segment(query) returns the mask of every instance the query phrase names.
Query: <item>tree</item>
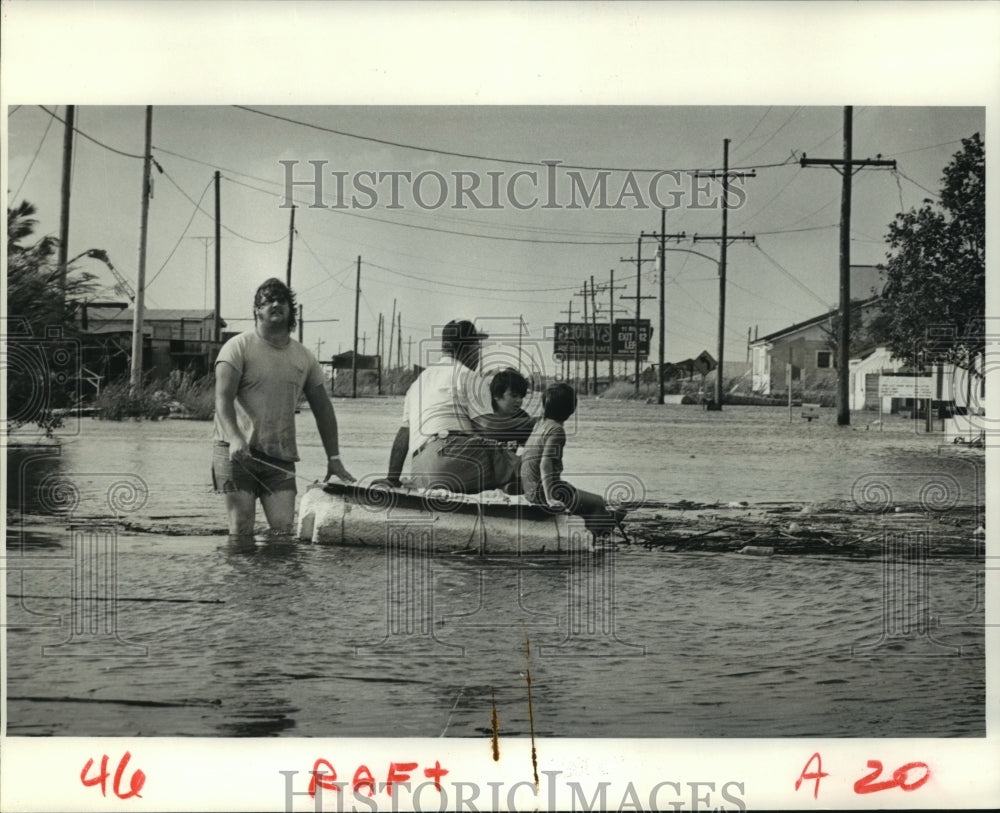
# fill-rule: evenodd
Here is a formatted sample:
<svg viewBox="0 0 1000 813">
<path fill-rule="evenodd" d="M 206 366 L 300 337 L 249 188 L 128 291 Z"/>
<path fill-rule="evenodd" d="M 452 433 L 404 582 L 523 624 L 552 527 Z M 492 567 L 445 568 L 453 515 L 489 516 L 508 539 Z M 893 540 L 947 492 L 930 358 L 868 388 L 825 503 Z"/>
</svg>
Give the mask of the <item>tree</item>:
<svg viewBox="0 0 1000 813">
<path fill-rule="evenodd" d="M 925 199 L 921 208 L 898 214 L 886 237 L 889 248 L 884 266 L 886 284 L 882 294 L 885 317 L 879 327 L 879 336 L 896 358 L 908 360 L 916 368 L 925 363 L 950 362 L 981 377 L 982 373 L 976 370 L 977 358 L 984 352 L 985 282 L 985 153 L 979 133 L 962 140 L 963 147 L 944 170 L 939 202 Z"/>
<path fill-rule="evenodd" d="M 52 408 L 66 405 L 76 391 L 79 357 L 72 340 L 80 333 L 75 318 L 79 307 L 95 290 L 94 275 L 67 268 L 64 283 L 54 256 L 59 244 L 56 238 L 47 235 L 31 245 L 24 243 L 32 236 L 37 225 L 35 205 L 23 200 L 18 206 L 7 210 L 8 247 L 7 308 L 4 335 L 7 369 L 7 413 L 10 424 L 36 423 L 52 429 Z"/>
</svg>

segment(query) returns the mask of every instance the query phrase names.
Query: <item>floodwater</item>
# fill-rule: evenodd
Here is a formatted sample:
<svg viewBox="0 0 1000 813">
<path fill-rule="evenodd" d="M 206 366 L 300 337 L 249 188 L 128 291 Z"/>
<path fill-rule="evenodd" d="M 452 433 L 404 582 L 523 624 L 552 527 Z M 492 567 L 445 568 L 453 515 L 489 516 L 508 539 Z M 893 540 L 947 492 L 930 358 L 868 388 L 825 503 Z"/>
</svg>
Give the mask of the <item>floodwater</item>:
<svg viewBox="0 0 1000 813">
<path fill-rule="evenodd" d="M 628 548 L 576 557 L 479 558 L 471 555 L 431 555 L 396 561 L 384 551 L 269 541 L 244 546 L 228 542 L 221 501 L 209 490 L 210 424 L 181 421 L 108 423 L 86 419 L 66 425 L 62 446 L 10 453 L 8 467 L 6 734 L 84 736 L 487 736 L 495 703 L 501 737 L 530 735 L 527 671 L 530 675 L 534 734 L 541 736 L 618 737 L 928 737 L 985 735 L 983 567 L 970 537 L 968 556 L 864 560 L 815 556 L 759 557 Z M 851 428 L 837 428 L 831 409 L 813 424 L 775 408 L 731 407 L 714 414 L 692 407 L 585 400 L 569 430 L 565 476 L 585 487 L 658 502 L 827 501 L 888 492 L 896 505 L 935 500 L 944 518 L 950 506 L 981 505 L 984 493 L 982 460 L 953 453 L 900 417 L 888 418 L 881 431 L 860 414 Z M 344 463 L 358 477 L 382 475 L 401 410 L 401 398 L 336 401 Z M 300 491 L 326 469 L 310 414 L 299 415 Z M 117 529 L 105 521 L 117 515 L 133 525 Z M 86 580 L 96 566 L 103 575 L 96 583 Z"/>
</svg>

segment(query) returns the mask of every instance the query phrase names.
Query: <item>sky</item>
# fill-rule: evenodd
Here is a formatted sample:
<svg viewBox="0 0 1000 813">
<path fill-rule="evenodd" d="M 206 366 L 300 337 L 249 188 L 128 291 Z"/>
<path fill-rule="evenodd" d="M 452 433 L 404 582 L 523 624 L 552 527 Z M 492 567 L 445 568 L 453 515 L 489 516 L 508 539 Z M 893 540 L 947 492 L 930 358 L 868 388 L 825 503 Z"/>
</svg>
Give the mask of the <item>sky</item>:
<svg viewBox="0 0 1000 813">
<path fill-rule="evenodd" d="M 755 239 L 731 241 L 727 253 L 726 360 L 746 360 L 748 334 L 764 335 L 837 306 L 841 175 L 830 167 L 801 167 L 801 156 L 842 158 L 844 113 L 842 106 L 606 106 L 398 106 L 157 106 L 153 107 L 152 154 L 155 160 L 146 263 L 147 308 L 212 308 L 214 304 L 214 170 L 221 172 L 222 314 L 232 330 L 249 328 L 254 288 L 268 276 L 286 277 L 291 201 L 296 204 L 291 283 L 304 310 L 303 342 L 322 357 L 352 348 L 357 258 L 361 257 L 360 348 L 374 353 L 379 317 L 401 312 L 404 361 L 418 361 L 421 346 L 437 346 L 435 329 L 454 318 L 473 319 L 499 343 L 516 346 L 520 319 L 523 346 L 550 363 L 552 324 L 581 318 L 583 283 L 597 283 L 598 321 L 633 316 L 640 287 L 642 317 L 654 319 L 653 358 L 658 350 L 659 271 L 654 238 L 643 240 L 641 281 L 634 262 L 640 232 L 658 233 L 664 205 L 669 240 L 665 266 L 666 361 L 717 351 L 723 139 L 729 139 L 729 167 L 742 174 L 732 179 L 727 233 Z M 852 179 L 851 264 L 875 264 L 885 260 L 887 226 L 897 214 L 937 195 L 943 169 L 966 138 L 985 129 L 984 107 L 856 106 L 853 111 L 853 156 L 896 160 L 896 169 L 861 168 Z M 144 106 L 77 106 L 68 256 L 101 247 L 133 286 L 137 284 Z M 57 234 L 65 106 L 23 104 L 8 108 L 8 205 L 27 199 L 38 207 L 38 234 Z M 97 274 L 111 300 L 114 280 L 102 263 L 83 258 L 76 267 Z"/>
</svg>

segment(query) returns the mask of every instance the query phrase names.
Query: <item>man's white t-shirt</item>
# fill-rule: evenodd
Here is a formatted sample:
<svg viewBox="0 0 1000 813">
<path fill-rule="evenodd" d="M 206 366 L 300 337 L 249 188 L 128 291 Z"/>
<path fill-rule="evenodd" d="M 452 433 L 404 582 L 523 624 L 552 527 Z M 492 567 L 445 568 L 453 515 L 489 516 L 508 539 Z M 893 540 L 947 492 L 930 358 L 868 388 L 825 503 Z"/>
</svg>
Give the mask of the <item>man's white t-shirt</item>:
<svg viewBox="0 0 1000 813">
<path fill-rule="evenodd" d="M 239 373 L 240 379 L 235 402 L 237 425 L 247 439 L 251 448 L 278 459 L 288 461 L 299 461 L 295 435 L 295 410 L 304 389 L 324 384 L 324 377 L 319 363 L 310 351 L 291 337 L 285 347 L 274 347 L 251 330 L 230 338 L 220 350 L 215 364 L 227 363 Z M 216 414 L 214 432 L 215 440 L 225 439 L 220 419 Z"/>
<path fill-rule="evenodd" d="M 409 457 L 427 441 L 441 432 L 472 432 L 475 428 L 471 418 L 492 414 L 493 410 L 488 380 L 477 372 L 470 369 L 449 356 L 443 356 L 440 361 L 427 367 L 411 385 L 405 396 L 402 426 L 409 428 Z"/>
</svg>

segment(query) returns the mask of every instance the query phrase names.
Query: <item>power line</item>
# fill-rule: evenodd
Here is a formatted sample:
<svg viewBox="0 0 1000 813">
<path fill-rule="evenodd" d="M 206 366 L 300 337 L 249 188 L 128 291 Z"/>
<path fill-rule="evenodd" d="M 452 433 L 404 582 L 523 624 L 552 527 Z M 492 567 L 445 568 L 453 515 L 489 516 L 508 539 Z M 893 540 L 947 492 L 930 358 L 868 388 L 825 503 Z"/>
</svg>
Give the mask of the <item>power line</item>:
<svg viewBox="0 0 1000 813">
<path fill-rule="evenodd" d="M 195 207 L 177 242 L 171 250 L 161 266 L 146 284 L 146 288 L 148 289 L 164 269 L 185 237 L 187 231 L 190 227 L 200 208 L 200 204 L 208 190 L 212 184 L 212 180 L 209 180 L 205 187 L 199 200 L 195 205 Z"/>
<path fill-rule="evenodd" d="M 49 118 L 43 135 L 27 168 L 20 184 L 12 197 L 12 201 L 16 202 L 16 200 L 28 177 L 40 152 L 54 119 Z"/>
<path fill-rule="evenodd" d="M 110 146 L 89 135 L 78 128 L 74 126 L 73 131 L 84 138 L 105 149 L 111 152 L 125 157 L 143 160 L 145 156 L 128 153 Z M 65 125 L 65 120 L 61 118 L 43 105 L 38 106 L 53 118 Z"/>
<path fill-rule="evenodd" d="M 767 259 L 782 273 L 803 290 L 818 301 L 822 303 L 825 308 L 829 307 L 829 302 L 817 294 L 813 291 L 779 263 L 764 250 L 759 244 L 755 244 L 755 248 Z"/>
<path fill-rule="evenodd" d="M 541 162 L 480 155 L 420 146 L 369 136 L 365 136 L 240 105 L 233 106 L 250 113 L 319 131 L 354 139 L 403 149 L 482 161 L 515 165 L 520 166 L 547 167 L 552 165 Z M 692 173 L 711 170 L 704 168 L 677 168 L 673 169 L 655 168 L 634 168 L 606 167 L 558 163 L 559 168 L 594 171 L 645 173 L 667 172 Z M 787 160 L 780 163 L 757 165 L 753 168 L 763 168 L 784 166 L 790 164 Z M 730 169 L 749 169 L 752 167 L 736 167 Z"/>
<path fill-rule="evenodd" d="M 939 193 L 931 190 L 914 180 L 897 168 L 896 168 L 893 174 L 901 177 L 938 199 Z"/>
<path fill-rule="evenodd" d="M 538 244 L 612 246 L 626 244 L 632 241 L 598 241 L 576 240 L 546 240 L 542 239 L 496 235 L 468 232 L 425 225 L 412 224 L 369 215 L 364 215 L 344 209 L 324 208 L 323 211 L 328 214 L 343 215 L 405 228 L 479 239 L 495 240 L 509 242 Z M 226 179 L 231 182 L 270 196 L 274 193 L 233 179 Z M 284 199 L 307 206 L 293 197 Z"/>
<path fill-rule="evenodd" d="M 224 224 L 220 224 L 223 229 L 234 236 L 249 242 L 261 245 L 270 245 L 287 240 L 287 235 L 283 234 L 275 240 L 258 240 L 239 233 Z M 186 199 L 194 205 L 197 209 L 214 221 L 214 216 L 200 207 L 200 201 L 196 202 L 166 171 L 161 168 L 162 173 Z"/>
</svg>

